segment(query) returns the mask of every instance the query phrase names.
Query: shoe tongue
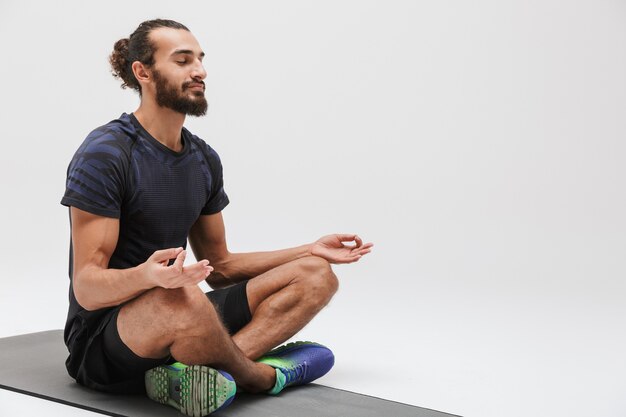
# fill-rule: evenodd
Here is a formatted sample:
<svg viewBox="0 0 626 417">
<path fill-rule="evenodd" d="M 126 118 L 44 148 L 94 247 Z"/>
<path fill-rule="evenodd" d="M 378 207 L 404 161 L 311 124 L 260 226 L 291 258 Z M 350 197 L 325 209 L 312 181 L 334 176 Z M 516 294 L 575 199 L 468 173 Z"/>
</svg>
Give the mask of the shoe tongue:
<svg viewBox="0 0 626 417">
<path fill-rule="evenodd" d="M 281 392 L 285 386 L 286 381 L 287 379 L 280 369 L 276 368 L 275 367 L 276 375 L 276 381 L 274 386 L 270 391 L 269 389 L 268 394 L 275 395 Z"/>
</svg>

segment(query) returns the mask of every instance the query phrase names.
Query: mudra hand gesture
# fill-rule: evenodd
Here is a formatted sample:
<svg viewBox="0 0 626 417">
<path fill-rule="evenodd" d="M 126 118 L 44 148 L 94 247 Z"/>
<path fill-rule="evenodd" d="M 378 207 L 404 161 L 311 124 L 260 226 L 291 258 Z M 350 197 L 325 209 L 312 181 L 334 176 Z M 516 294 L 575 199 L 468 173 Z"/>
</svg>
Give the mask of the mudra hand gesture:
<svg viewBox="0 0 626 417">
<path fill-rule="evenodd" d="M 333 234 L 322 237 L 312 244 L 311 254 L 326 259 L 329 263 L 339 264 L 356 262 L 364 255 L 370 252 L 374 243 L 363 243 L 360 237 L 354 234 Z M 354 245 L 345 245 L 344 242 L 354 242 Z"/>
</svg>

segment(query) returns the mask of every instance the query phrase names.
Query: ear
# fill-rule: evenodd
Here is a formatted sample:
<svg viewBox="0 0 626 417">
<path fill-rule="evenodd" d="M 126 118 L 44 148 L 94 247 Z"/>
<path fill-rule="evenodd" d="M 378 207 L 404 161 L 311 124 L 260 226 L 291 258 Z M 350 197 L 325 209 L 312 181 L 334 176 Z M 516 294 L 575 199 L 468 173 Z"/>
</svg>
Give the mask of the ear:
<svg viewBox="0 0 626 417">
<path fill-rule="evenodd" d="M 138 82 L 142 84 L 150 81 L 151 77 L 150 71 L 142 63 L 138 61 L 134 61 L 131 66 L 134 75 Z"/>
</svg>

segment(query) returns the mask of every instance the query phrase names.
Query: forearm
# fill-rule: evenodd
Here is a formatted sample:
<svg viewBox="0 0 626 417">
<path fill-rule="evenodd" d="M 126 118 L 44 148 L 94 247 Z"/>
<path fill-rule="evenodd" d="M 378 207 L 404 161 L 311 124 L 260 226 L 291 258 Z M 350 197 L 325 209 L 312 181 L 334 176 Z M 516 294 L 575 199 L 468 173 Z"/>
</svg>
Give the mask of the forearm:
<svg viewBox="0 0 626 417">
<path fill-rule="evenodd" d="M 244 253 L 229 253 L 224 258 L 217 262 L 211 262 L 215 270 L 207 279 L 207 283 L 213 288 L 221 288 L 259 275 L 285 263 L 311 255 L 311 250 L 312 244 L 305 244 L 297 247 L 275 251 Z"/>
<path fill-rule="evenodd" d="M 103 308 L 116 306 L 121 304 L 138 296 L 147 290 L 153 288 L 154 284 L 151 283 L 145 278 L 140 266 L 126 269 L 110 269 L 94 266 L 86 267 L 74 275 L 73 280 L 74 293 L 79 304 L 84 308 L 91 311 Z"/>
</svg>

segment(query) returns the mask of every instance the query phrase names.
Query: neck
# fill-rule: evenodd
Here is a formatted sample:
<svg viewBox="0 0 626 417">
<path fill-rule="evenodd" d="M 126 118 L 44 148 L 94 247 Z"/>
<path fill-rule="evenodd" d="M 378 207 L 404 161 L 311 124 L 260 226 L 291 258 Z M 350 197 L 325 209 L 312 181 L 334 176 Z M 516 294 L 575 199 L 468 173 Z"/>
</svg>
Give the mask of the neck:
<svg viewBox="0 0 626 417">
<path fill-rule="evenodd" d="M 142 126 L 157 140 L 164 145 L 176 152 L 182 151 L 183 147 L 181 136 L 182 129 L 185 119 L 185 115 L 172 110 L 171 109 L 158 106 L 153 100 L 142 100 L 140 106 L 134 113 L 134 115 Z"/>
</svg>

